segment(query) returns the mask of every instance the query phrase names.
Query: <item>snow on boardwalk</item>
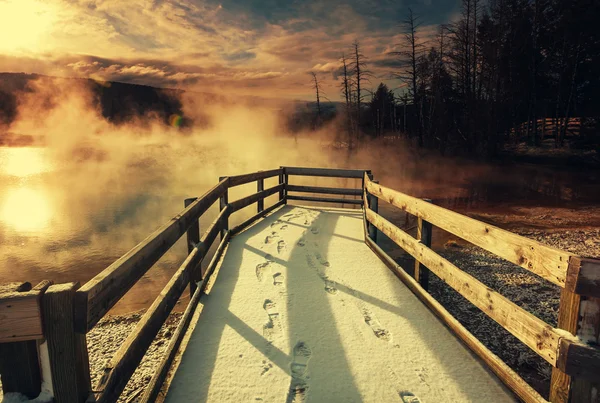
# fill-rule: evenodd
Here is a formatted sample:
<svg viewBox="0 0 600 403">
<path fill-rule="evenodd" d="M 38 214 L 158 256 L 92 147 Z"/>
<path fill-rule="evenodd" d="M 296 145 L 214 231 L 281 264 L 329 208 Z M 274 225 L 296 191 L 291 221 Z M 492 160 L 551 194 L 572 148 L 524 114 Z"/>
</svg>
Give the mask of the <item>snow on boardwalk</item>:
<svg viewBox="0 0 600 403">
<path fill-rule="evenodd" d="M 515 402 L 514 398 L 482 365 L 389 270 L 363 242 L 362 210 L 336 209 L 286 206 L 232 239 L 212 287 L 204 298 L 184 343 L 186 348 L 171 383 L 166 400 L 170 402 L 393 402 L 417 402 L 415 395 L 423 403 L 446 402 Z"/>
</svg>

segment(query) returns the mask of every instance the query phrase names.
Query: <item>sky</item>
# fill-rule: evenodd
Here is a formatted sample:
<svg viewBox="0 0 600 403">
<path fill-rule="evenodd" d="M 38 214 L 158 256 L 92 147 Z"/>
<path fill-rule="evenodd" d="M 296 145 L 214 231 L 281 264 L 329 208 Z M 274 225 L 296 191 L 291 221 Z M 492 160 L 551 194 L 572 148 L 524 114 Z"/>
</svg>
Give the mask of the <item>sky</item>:
<svg viewBox="0 0 600 403">
<path fill-rule="evenodd" d="M 402 84 L 391 77 L 398 71 L 398 61 L 390 53 L 402 47 L 402 22 L 410 6 L 421 18 L 420 36 L 424 38 L 434 35 L 438 25 L 449 21 L 458 13 L 460 0 L 307 0 L 22 0 L 0 0 L 0 71 L 35 73 L 68 77 L 82 77 L 204 92 L 225 92 L 229 94 L 255 95 L 273 98 L 310 99 L 314 97 L 310 72 L 317 73 L 326 97 L 333 101 L 341 99 L 338 79 L 341 53 L 350 53 L 352 41 L 358 39 L 373 75 L 366 89 L 375 88 L 382 81 L 396 89 Z"/>
</svg>

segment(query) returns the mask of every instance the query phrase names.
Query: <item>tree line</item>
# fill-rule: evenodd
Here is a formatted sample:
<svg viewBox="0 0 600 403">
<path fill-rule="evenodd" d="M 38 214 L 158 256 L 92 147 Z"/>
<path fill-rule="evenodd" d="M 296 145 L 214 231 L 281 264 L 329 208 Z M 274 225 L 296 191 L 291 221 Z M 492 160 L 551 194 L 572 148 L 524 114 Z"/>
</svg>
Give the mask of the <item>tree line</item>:
<svg viewBox="0 0 600 403">
<path fill-rule="evenodd" d="M 391 64 L 397 68 L 389 73 L 402 82 L 401 91 L 393 91 L 382 83 L 374 90 L 368 90 L 374 76 L 368 68 L 369 61 L 361 52 L 359 40 L 355 41 L 340 61 L 339 81 L 343 108 L 340 114 L 344 123 L 344 134 L 351 149 L 366 136 L 404 135 L 420 147 L 438 149 L 441 153 L 495 155 L 508 143 L 526 142 L 533 146 L 550 141 L 557 148 L 568 146 L 600 150 L 600 31 L 595 25 L 600 19 L 600 2 L 592 0 L 491 0 L 485 4 L 480 0 L 463 0 L 460 17 L 454 22 L 440 25 L 434 38 L 420 37 L 421 18 L 409 8 L 401 24 L 403 36 L 399 51 L 389 54 Z M 320 90 L 317 75 L 312 75 L 316 91 Z M 571 134 L 574 123 L 578 128 Z"/>
</svg>

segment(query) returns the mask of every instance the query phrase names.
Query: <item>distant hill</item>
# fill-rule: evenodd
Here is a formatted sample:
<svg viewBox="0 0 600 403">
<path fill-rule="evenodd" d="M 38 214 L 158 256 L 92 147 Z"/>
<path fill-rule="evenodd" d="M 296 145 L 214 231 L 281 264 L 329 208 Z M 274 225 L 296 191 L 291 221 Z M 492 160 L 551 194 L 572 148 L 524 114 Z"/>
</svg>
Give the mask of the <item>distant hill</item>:
<svg viewBox="0 0 600 403">
<path fill-rule="evenodd" d="M 185 91 L 174 89 L 157 88 L 149 86 L 117 82 L 98 82 L 92 79 L 51 77 L 37 74 L 13 73 L 0 73 L 0 128 L 7 127 L 17 118 L 18 110 L 17 100 L 20 93 L 32 91 L 31 82 L 40 78 L 47 78 L 64 82 L 65 86 L 72 85 L 73 81 L 86 86 L 91 90 L 93 106 L 99 108 L 104 118 L 117 125 L 132 119 L 151 115 L 168 125 L 172 115 L 181 115 L 180 125 L 182 129 L 210 124 L 208 117 L 195 116 L 195 120 L 184 115 L 181 97 Z M 221 94 L 190 92 L 204 102 L 211 104 L 220 103 L 224 104 L 233 103 L 264 106 L 279 112 L 286 129 L 293 131 L 309 129 L 316 126 L 317 107 L 314 102 L 273 99 L 254 96 L 220 95 Z M 18 136 L 0 132 L 0 145 L 22 145 L 32 139 L 25 135 Z M 335 117 L 339 104 L 331 102 L 321 104 L 322 113 L 321 124 Z"/>
</svg>

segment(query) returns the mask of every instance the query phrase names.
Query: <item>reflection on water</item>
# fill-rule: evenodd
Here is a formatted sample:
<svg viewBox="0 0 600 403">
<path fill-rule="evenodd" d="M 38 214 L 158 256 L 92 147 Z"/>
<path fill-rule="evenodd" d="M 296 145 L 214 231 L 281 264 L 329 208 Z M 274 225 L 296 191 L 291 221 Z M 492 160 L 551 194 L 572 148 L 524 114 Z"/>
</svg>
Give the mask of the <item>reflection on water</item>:
<svg viewBox="0 0 600 403">
<path fill-rule="evenodd" d="M 18 233 L 38 233 L 48 230 L 52 216 L 52 206 L 46 190 L 24 186 L 11 189 L 11 188 L 4 189 L 0 203 L 0 222 L 5 226 Z"/>
</svg>

